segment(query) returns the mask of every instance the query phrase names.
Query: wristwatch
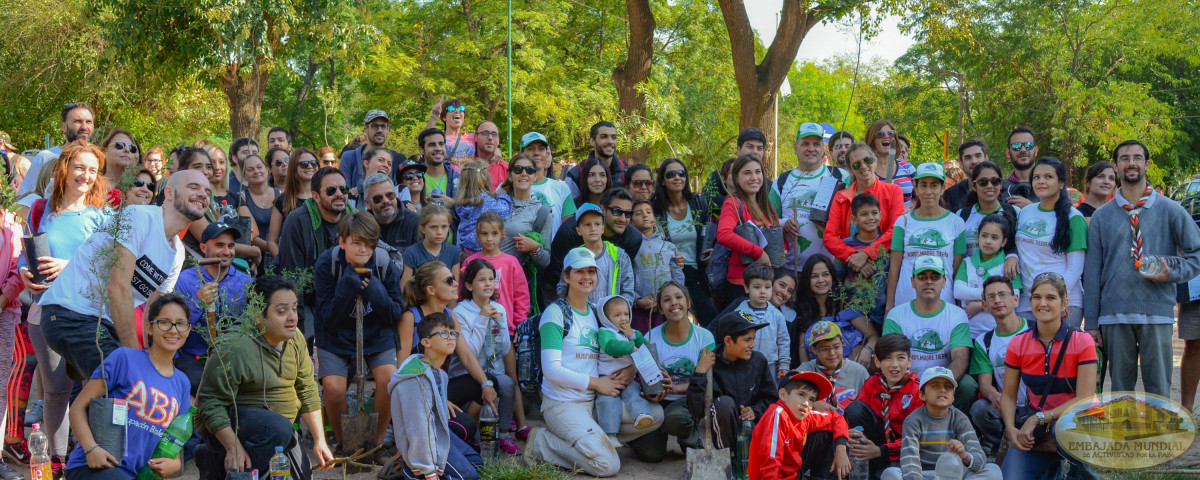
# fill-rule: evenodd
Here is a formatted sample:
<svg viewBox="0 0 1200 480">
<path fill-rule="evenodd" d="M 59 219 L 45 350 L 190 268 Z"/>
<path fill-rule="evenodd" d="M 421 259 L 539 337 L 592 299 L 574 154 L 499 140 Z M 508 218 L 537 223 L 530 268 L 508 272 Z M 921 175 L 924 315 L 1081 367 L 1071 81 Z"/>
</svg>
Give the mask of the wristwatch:
<svg viewBox="0 0 1200 480">
<path fill-rule="evenodd" d="M 1044 413 L 1039 411 L 1035 415 L 1038 421 L 1039 426 L 1040 425 L 1044 425 L 1046 423 L 1046 419 Z"/>
<path fill-rule="evenodd" d="M 490 379 L 481 384 L 481 388 L 489 387 L 493 387 L 495 385 L 494 384 Z"/>
</svg>

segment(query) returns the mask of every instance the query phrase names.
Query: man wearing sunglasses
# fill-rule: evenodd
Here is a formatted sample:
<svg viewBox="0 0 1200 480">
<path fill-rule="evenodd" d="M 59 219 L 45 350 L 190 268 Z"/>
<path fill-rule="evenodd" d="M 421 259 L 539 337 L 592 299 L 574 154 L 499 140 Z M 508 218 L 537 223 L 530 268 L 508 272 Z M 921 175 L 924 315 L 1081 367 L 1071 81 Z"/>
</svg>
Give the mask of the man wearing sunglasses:
<svg viewBox="0 0 1200 480">
<path fill-rule="evenodd" d="M 383 174 L 372 174 L 364 182 L 364 203 L 368 211 L 372 213 L 380 227 L 381 232 L 380 237 L 381 247 L 394 249 L 401 255 L 404 249 L 417 242 L 417 233 L 419 225 L 419 213 L 405 208 L 401 208 L 396 188 L 389 177 Z"/>
<path fill-rule="evenodd" d="M 988 161 L 987 146 L 981 139 L 971 139 L 961 144 L 958 148 L 958 160 L 964 172 L 970 177 L 976 166 L 984 161 Z M 971 181 L 962 181 L 944 190 L 943 199 L 948 205 L 948 209 L 952 212 L 957 212 L 962 208 L 962 204 L 971 190 Z M 1007 192 L 1009 183 L 1006 179 L 1003 185 L 1002 192 Z"/>
<path fill-rule="evenodd" d="M 1037 200 L 1030 185 L 1032 170 L 1038 156 L 1039 146 L 1038 148 L 1033 130 L 1028 127 L 1021 126 L 1016 128 L 1010 133 L 1006 147 L 1006 154 L 1014 169 L 1008 180 L 1011 185 L 1006 190 L 1009 194 L 1008 203 L 1022 209 Z"/>
<path fill-rule="evenodd" d="M 389 118 L 386 112 L 380 109 L 371 109 L 364 117 L 363 135 L 365 142 L 356 148 L 345 151 L 340 155 L 339 168 L 345 177 L 347 185 L 356 187 L 351 189 L 350 198 L 360 198 L 358 187 L 369 173 L 364 172 L 362 163 L 364 153 L 377 148 L 383 148 L 390 132 Z M 400 153 L 391 151 L 393 169 L 406 162 L 406 157 Z"/>
<path fill-rule="evenodd" d="M 594 124 L 590 130 L 589 141 L 592 149 L 586 159 L 563 173 L 563 180 L 571 190 L 573 196 L 578 196 L 581 190 L 579 186 L 583 184 L 580 169 L 585 162 L 597 157 L 608 169 L 613 187 L 623 187 L 624 171 L 629 165 L 618 157 L 615 150 L 618 142 L 618 134 L 614 124 L 603 120 Z"/>
<path fill-rule="evenodd" d="M 622 249 L 630 259 L 634 258 L 641 247 L 643 236 L 639 231 L 628 227 L 632 219 L 633 196 L 627 189 L 617 187 L 607 191 L 601 199 L 600 212 L 604 218 L 604 230 L 602 239 Z M 561 277 L 561 264 L 569 251 L 584 244 L 583 238 L 577 231 L 579 217 L 577 215 L 564 221 L 556 232 L 551 244 L 551 260 L 549 266 L 543 270 L 545 275 L 542 283 L 551 286 L 556 285 Z M 549 297 L 550 302 L 558 297 Z M 634 300 L 631 295 L 630 302 Z M 543 294 L 549 293 L 543 290 Z"/>
<path fill-rule="evenodd" d="M 65 105 L 61 112 L 61 130 L 64 134 L 65 140 L 62 144 L 40 152 L 30 161 L 30 165 L 17 192 L 18 198 L 36 190 L 39 174 L 44 165 L 49 165 L 52 170 L 64 146 L 78 139 L 90 141 L 90 137 L 94 132 L 94 110 L 87 103 L 73 102 Z"/>
<path fill-rule="evenodd" d="M 318 169 L 311 181 L 312 196 L 286 217 L 282 226 L 279 242 L 279 267 L 283 272 L 291 271 L 311 273 L 320 254 L 338 244 L 338 224 L 347 212 L 352 213 L 356 210 L 349 203 L 348 197 L 349 193 L 345 178 L 340 170 L 329 167 Z M 316 297 L 314 292 L 310 290 L 301 298 L 301 303 L 308 312 L 301 317 L 301 328 L 307 338 L 313 336 L 311 312 L 315 307 Z"/>
</svg>

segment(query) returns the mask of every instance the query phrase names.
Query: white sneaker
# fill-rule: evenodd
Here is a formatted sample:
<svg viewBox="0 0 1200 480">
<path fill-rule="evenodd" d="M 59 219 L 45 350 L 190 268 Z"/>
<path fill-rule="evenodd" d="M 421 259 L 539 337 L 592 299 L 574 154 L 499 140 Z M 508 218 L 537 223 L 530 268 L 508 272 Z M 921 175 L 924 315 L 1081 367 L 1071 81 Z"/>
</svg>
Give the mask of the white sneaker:
<svg viewBox="0 0 1200 480">
<path fill-rule="evenodd" d="M 635 428 L 641 429 L 647 428 L 653 425 L 654 421 L 653 416 L 646 414 L 641 414 L 636 417 L 634 424 Z"/>
<path fill-rule="evenodd" d="M 607 437 L 614 449 L 618 448 L 625 446 L 619 441 L 615 435 L 607 435 Z"/>
</svg>

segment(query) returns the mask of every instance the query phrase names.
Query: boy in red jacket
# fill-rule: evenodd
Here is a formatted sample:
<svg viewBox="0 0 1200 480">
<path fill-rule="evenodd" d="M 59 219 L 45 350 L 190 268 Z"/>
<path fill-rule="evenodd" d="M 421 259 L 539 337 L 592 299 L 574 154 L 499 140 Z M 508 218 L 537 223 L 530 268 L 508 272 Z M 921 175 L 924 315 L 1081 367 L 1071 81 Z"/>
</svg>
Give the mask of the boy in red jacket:
<svg viewBox="0 0 1200 480">
<path fill-rule="evenodd" d="M 857 399 L 846 408 L 844 415 L 849 428 L 863 427 L 862 435 L 853 431 L 849 447 L 851 457 L 869 459 L 870 478 L 878 479 L 884 470 L 891 466 L 898 466 L 904 421 L 911 412 L 924 405 L 920 397 L 918 382 L 911 370 L 911 341 L 902 334 L 892 333 L 882 336 L 875 346 L 874 361 L 880 372 L 871 376 L 860 390 Z"/>
<path fill-rule="evenodd" d="M 830 444 L 828 439 L 832 436 L 834 453 L 832 465 L 828 468 L 811 469 L 814 477 L 834 476 L 842 478 L 849 474 L 851 467 L 847 453 L 848 432 L 846 423 L 842 416 L 834 412 L 814 412 L 811 407 L 819 399 L 828 397 L 832 391 L 832 384 L 821 374 L 814 372 L 801 372 L 790 376 L 778 392 L 780 400 L 765 411 L 753 432 L 747 472 L 751 480 L 796 479 L 800 473 L 806 457 L 824 466 L 830 457 L 828 453 Z M 818 433 L 810 440 L 810 433 Z M 827 440 L 821 441 L 815 439 L 822 437 Z"/>
</svg>

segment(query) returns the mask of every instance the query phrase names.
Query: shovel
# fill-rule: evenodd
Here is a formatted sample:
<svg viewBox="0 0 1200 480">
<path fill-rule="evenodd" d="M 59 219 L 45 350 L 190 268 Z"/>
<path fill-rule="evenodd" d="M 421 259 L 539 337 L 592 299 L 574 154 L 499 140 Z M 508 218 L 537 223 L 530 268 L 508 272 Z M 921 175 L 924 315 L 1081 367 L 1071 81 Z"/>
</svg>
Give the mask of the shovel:
<svg viewBox="0 0 1200 480">
<path fill-rule="evenodd" d="M 712 382 L 712 374 L 711 369 L 707 374 L 707 384 L 705 397 L 704 436 L 704 450 L 687 449 L 687 461 L 685 478 L 689 480 L 728 480 L 732 478 L 732 471 L 731 457 L 729 449 L 714 449 L 711 436 Z"/>
<path fill-rule="evenodd" d="M 378 421 L 378 414 L 373 412 L 368 413 L 365 409 L 365 379 L 367 372 L 363 354 L 363 305 L 361 295 L 356 298 L 355 307 L 356 355 L 357 369 L 356 384 L 358 397 L 354 412 L 348 412 L 342 415 L 342 435 L 341 442 L 346 452 L 356 452 L 372 448 L 374 442 L 376 425 Z M 370 269 L 359 269 L 360 273 L 364 270 Z"/>
</svg>

